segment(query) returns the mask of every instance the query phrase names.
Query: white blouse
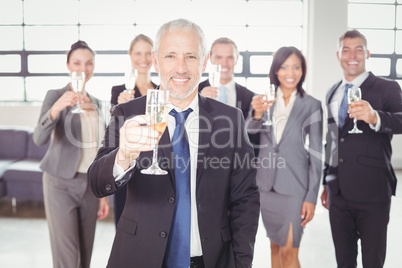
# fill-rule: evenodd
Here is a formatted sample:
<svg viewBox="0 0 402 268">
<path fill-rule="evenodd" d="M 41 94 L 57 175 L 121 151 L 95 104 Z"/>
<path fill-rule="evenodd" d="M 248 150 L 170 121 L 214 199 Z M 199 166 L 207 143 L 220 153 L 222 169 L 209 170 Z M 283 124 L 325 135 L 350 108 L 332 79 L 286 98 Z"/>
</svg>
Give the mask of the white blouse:
<svg viewBox="0 0 402 268">
<path fill-rule="evenodd" d="M 275 138 L 277 145 L 280 142 L 283 132 L 285 128 L 292 109 L 295 101 L 296 99 L 297 89 L 296 89 L 291 93 L 289 101 L 287 105 L 285 105 L 285 103 L 282 90 L 278 87 L 276 95 L 276 102 L 274 107 L 273 110 L 272 120 L 273 124 L 273 129 Z"/>
<path fill-rule="evenodd" d="M 81 157 L 77 171 L 79 173 L 87 173 L 88 168 L 92 163 L 96 156 L 97 152 L 100 147 L 101 143 L 105 133 L 105 125 L 102 117 L 97 113 L 99 112 L 95 109 L 91 110 L 85 110 L 85 113 L 80 113 L 81 127 Z"/>
</svg>

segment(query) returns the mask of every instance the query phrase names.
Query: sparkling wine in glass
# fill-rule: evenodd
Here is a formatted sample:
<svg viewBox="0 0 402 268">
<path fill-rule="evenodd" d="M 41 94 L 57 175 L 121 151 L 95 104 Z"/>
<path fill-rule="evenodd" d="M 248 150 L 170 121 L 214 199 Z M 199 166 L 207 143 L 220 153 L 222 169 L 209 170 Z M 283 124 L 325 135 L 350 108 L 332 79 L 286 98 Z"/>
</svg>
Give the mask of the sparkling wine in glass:
<svg viewBox="0 0 402 268">
<path fill-rule="evenodd" d="M 353 108 L 353 102 L 356 101 L 361 100 L 362 97 L 361 90 L 360 88 L 356 88 L 352 87 L 348 89 L 348 103 L 349 107 Z M 352 130 L 348 131 L 348 133 L 353 134 L 359 134 L 364 132 L 357 128 L 357 119 L 358 118 L 354 117 L 353 122 L 354 122 L 354 126 Z"/>
<path fill-rule="evenodd" d="M 208 67 L 209 73 L 209 83 L 212 87 L 216 87 L 219 85 L 221 76 L 221 65 L 213 64 L 209 64 L 209 69 Z M 219 99 L 219 90 L 217 90 L 217 95 L 216 99 Z"/>
<path fill-rule="evenodd" d="M 82 94 L 83 92 L 85 81 L 85 74 L 84 72 L 80 72 L 75 71 L 71 72 L 71 82 L 74 93 L 75 92 L 79 94 Z M 74 107 L 71 112 L 74 113 L 83 113 L 85 112 L 80 106 L 78 101 L 77 103 Z"/>
<path fill-rule="evenodd" d="M 157 161 L 158 157 L 157 152 L 158 154 L 157 145 L 162 135 L 166 128 L 168 112 L 169 90 L 162 90 L 148 89 L 146 99 L 146 114 L 150 119 L 148 124 L 149 128 L 157 131 L 158 135 L 153 146 L 153 157 L 151 166 L 146 169 L 141 170 L 141 174 L 159 175 L 163 175 L 167 174 L 167 171 L 160 168 Z"/>
<path fill-rule="evenodd" d="M 131 71 L 126 73 L 125 76 L 125 87 L 127 91 L 127 92 L 131 94 L 131 93 L 134 89 L 135 88 L 135 84 L 137 76 L 137 70 L 133 68 Z"/>
<path fill-rule="evenodd" d="M 209 66 L 209 82 L 212 87 L 216 87 L 219 85 L 221 76 L 221 65 L 211 64 Z"/>
<path fill-rule="evenodd" d="M 270 102 L 274 101 L 275 97 L 275 86 L 274 84 L 270 84 L 270 86 L 264 90 L 266 91 L 264 92 L 265 96 L 264 96 L 267 102 Z M 270 109 L 268 109 L 267 112 L 267 119 L 266 121 L 262 123 L 262 125 L 267 126 L 271 126 L 272 124 L 272 122 L 270 114 Z"/>
</svg>

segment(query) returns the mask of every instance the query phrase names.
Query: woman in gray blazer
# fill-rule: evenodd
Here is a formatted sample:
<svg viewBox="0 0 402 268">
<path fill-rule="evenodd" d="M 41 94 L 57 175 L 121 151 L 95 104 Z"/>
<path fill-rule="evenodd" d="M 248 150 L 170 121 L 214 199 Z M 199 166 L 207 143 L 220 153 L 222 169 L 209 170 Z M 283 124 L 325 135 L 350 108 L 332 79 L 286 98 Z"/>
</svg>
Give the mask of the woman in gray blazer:
<svg viewBox="0 0 402 268">
<path fill-rule="evenodd" d="M 253 97 L 252 106 L 253 110 L 248 119 L 248 133 L 260 133 L 260 145 L 257 166 L 257 182 L 260 193 L 262 219 L 271 243 L 271 257 L 272 267 L 300 267 L 298 252 L 303 229 L 313 217 L 319 188 L 319 184 L 322 167 L 321 153 L 322 149 L 322 110 L 320 101 L 306 94 L 302 87 L 306 72 L 306 62 L 301 52 L 296 47 L 282 47 L 274 55 L 269 75 L 271 82 L 276 88 L 276 102 L 268 101 L 264 94 Z M 266 124 L 268 114 L 271 115 L 272 125 Z M 265 112 L 270 108 L 270 113 Z"/>
<path fill-rule="evenodd" d="M 98 200 L 88 187 L 86 173 L 96 154 L 99 146 L 99 137 L 103 137 L 105 129 L 105 124 L 100 112 L 100 101 L 92 96 L 85 92 L 85 83 L 92 77 L 94 68 L 94 53 L 84 41 L 78 41 L 72 45 L 67 55 L 67 67 L 70 72 L 77 71 L 86 73 L 83 94 L 74 93 L 71 83 L 67 84 L 64 88 L 56 90 L 49 90 L 44 100 L 39 120 L 33 135 L 35 143 L 39 145 L 47 143 L 50 138 L 50 146 L 41 163 L 41 168 L 44 172 L 43 181 L 45 210 L 49 228 L 53 260 L 53 267 L 79 267 L 85 268 L 90 266 L 96 222 L 96 218 L 103 219 L 108 215 L 109 207 L 105 198 Z M 72 113 L 73 108 L 79 102 L 84 113 Z"/>
</svg>

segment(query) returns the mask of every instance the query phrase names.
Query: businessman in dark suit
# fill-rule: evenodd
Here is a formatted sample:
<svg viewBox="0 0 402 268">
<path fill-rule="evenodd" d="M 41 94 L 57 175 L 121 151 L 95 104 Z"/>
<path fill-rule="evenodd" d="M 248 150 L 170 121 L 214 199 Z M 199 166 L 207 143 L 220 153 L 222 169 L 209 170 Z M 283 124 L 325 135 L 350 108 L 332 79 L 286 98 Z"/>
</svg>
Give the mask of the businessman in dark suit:
<svg viewBox="0 0 402 268">
<path fill-rule="evenodd" d="M 328 92 L 326 101 L 328 110 L 328 129 L 326 147 L 326 166 L 324 172 L 324 182 L 325 186 L 321 198 L 323 205 L 329 209 L 330 220 L 338 267 L 356 267 L 357 249 L 357 240 L 361 240 L 363 267 L 383 267 L 386 253 L 387 226 L 389 221 L 389 214 L 391 202 L 391 196 L 395 194 L 396 184 L 396 177 L 391 164 L 391 141 L 393 134 L 402 134 L 402 106 L 401 89 L 397 82 L 377 77 L 365 69 L 365 63 L 370 54 L 367 48 L 367 39 L 357 30 L 352 30 L 345 33 L 339 40 L 339 48 L 337 55 L 344 73 L 343 80 L 335 84 Z M 362 100 L 353 102 L 350 108 L 341 104 L 349 86 L 362 89 Z M 360 134 L 351 134 L 347 132 L 353 128 L 353 120 L 355 116 L 357 120 L 357 127 L 364 132 Z M 342 109 L 349 114 L 343 114 Z"/>
<path fill-rule="evenodd" d="M 108 267 L 145 267 L 149 268 L 204 267 L 251 267 L 259 214 L 259 196 L 255 180 L 255 170 L 251 165 L 251 159 L 254 155 L 246 136 L 244 120 L 240 110 L 199 95 L 197 89 L 199 78 L 206 66 L 208 58 L 204 35 L 200 27 L 188 20 L 180 19 L 165 24 L 159 29 L 155 42 L 153 57 L 154 66 L 160 77 L 160 90 L 169 90 L 170 98 L 169 112 L 187 113 L 188 117 L 183 124 L 186 130 L 180 135 L 188 138 L 189 150 L 189 159 L 176 155 L 176 134 L 175 117 L 169 115 L 167 121 L 167 130 L 162 135 L 158 148 L 160 167 L 168 171 L 168 175 L 144 175 L 140 171 L 149 166 L 152 158 L 151 144 L 157 131 L 143 125 L 147 98 L 142 97 L 116 106 L 105 136 L 104 145 L 100 150 L 88 173 L 88 179 L 95 196 L 105 196 L 114 193 L 118 188 L 127 183 L 127 201 L 118 225 Z M 181 246 L 171 247 L 177 234 L 184 230 L 177 227 L 179 213 L 186 218 L 182 221 L 190 221 L 189 232 L 182 235 Z M 183 182 L 188 180 L 190 184 L 187 189 L 191 211 L 184 213 L 175 206 L 182 206 L 185 194 L 181 191 Z M 181 178 L 189 171 L 185 181 Z M 182 254 L 177 264 L 172 264 Z M 181 169 L 176 165 L 182 163 Z M 176 255 L 172 254 L 176 249 Z"/>
<path fill-rule="evenodd" d="M 221 65 L 221 73 L 220 82 L 217 87 L 212 87 L 208 79 L 200 83 L 198 89 L 201 95 L 216 99 L 229 105 L 238 108 L 242 111 L 244 118 L 247 118 L 250 109 L 250 105 L 254 96 L 254 93 L 245 87 L 239 84 L 234 81 L 234 69 L 240 54 L 234 41 L 226 37 L 221 37 L 214 41 L 211 47 L 210 53 L 211 63 Z M 258 148 L 260 135 L 258 134 L 249 134 L 250 141 L 255 146 L 255 154 L 258 155 Z"/>
</svg>

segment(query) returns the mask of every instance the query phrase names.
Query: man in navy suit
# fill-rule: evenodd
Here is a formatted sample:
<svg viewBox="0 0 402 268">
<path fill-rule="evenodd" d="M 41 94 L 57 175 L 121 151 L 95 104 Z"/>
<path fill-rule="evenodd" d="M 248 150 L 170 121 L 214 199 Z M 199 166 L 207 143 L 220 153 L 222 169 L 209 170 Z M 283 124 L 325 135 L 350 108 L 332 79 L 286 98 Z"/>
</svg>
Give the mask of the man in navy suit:
<svg viewBox="0 0 402 268">
<path fill-rule="evenodd" d="M 395 194 L 396 184 L 396 177 L 391 164 L 391 141 L 393 134 L 402 134 L 402 106 L 401 89 L 397 82 L 377 77 L 365 69 L 365 64 L 370 55 L 365 36 L 356 30 L 350 30 L 340 37 L 337 56 L 344 73 L 343 79 L 332 87 L 327 94 L 326 102 L 328 109 L 328 129 L 326 147 L 326 166 L 324 172 L 324 182 L 325 186 L 321 198 L 323 205 L 329 209 L 331 228 L 338 268 L 356 267 L 357 249 L 357 240 L 361 240 L 363 267 L 383 267 L 386 254 L 387 227 L 391 202 L 391 196 Z M 343 100 L 348 87 L 360 88 L 362 93 L 362 100 L 356 101 L 351 104 L 351 108 L 347 108 L 347 99 Z M 358 134 L 348 133 L 353 127 L 353 118 L 357 118 L 357 127 L 364 132 Z"/>
<path fill-rule="evenodd" d="M 234 41 L 226 37 L 221 37 L 214 41 L 211 47 L 210 53 L 211 63 L 221 66 L 221 73 L 219 85 L 212 87 L 208 79 L 200 83 L 198 89 L 201 95 L 219 100 L 233 107 L 237 107 L 242 111 L 244 118 L 247 118 L 254 93 L 245 87 L 239 84 L 234 81 L 234 69 L 239 57 L 239 53 L 236 45 Z M 259 134 L 250 134 L 249 137 L 251 142 L 255 148 L 255 154 L 258 155 Z"/>
<path fill-rule="evenodd" d="M 145 124 L 146 96 L 115 106 L 113 116 L 105 135 L 104 143 L 88 172 L 89 185 L 96 196 L 106 196 L 112 194 L 122 185 L 127 184 L 127 200 L 118 225 L 108 267 L 185 268 L 221 267 L 250 268 L 252 264 L 254 246 L 259 216 L 259 195 L 255 179 L 256 172 L 252 165 L 253 149 L 246 136 L 244 118 L 239 110 L 198 94 L 197 88 L 199 79 L 207 64 L 208 56 L 204 34 L 199 26 L 187 20 L 179 19 L 165 24 L 159 29 L 155 42 L 155 50 L 153 54 L 153 64 L 160 77 L 160 90 L 169 90 L 169 112 L 166 131 L 160 133 Z M 140 172 L 152 163 L 152 145 L 155 141 L 155 134 L 162 135 L 158 146 L 159 166 L 167 171 L 167 175 L 145 175 Z M 173 141 L 179 124 L 187 130 L 180 135 L 187 137 L 190 157 L 175 157 L 177 140 Z M 185 246 L 171 247 L 171 240 L 184 229 L 189 231 L 182 241 Z M 191 228 L 176 229 L 176 223 L 184 223 L 175 220 L 178 214 L 185 214 L 184 221 L 190 221 Z M 192 210 L 176 210 L 176 204 L 182 204 L 185 195 Z M 189 114 L 183 124 L 170 114 L 176 112 Z M 170 260 L 175 259 L 183 252 L 187 253 L 180 265 L 172 265 Z M 185 181 L 179 173 L 184 168 L 189 175 Z M 191 184 L 186 192 L 180 190 L 183 182 Z M 170 253 L 175 250 L 179 254 L 175 256 Z M 178 169 L 178 163 L 182 169 Z"/>
</svg>

